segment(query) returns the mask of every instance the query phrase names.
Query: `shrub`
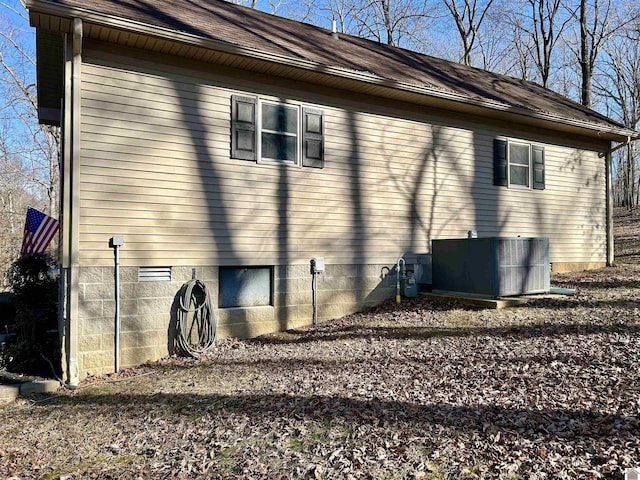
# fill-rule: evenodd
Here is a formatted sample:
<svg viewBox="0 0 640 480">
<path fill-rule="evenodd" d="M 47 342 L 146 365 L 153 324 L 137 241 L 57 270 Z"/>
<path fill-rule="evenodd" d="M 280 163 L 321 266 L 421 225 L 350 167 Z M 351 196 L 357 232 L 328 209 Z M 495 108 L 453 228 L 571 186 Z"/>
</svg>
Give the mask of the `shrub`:
<svg viewBox="0 0 640 480">
<path fill-rule="evenodd" d="M 14 324 L 15 320 L 15 314 L 14 297 L 13 293 L 9 292 L 0 292 L 0 334 L 7 333 L 8 326 Z"/>
<path fill-rule="evenodd" d="M 59 374 L 61 356 L 57 330 L 58 326 L 58 276 L 55 272 L 55 262 L 49 254 L 28 254 L 15 261 L 10 268 L 8 274 L 11 286 L 14 294 L 15 318 L 13 325 L 9 325 L 10 333 L 14 334 L 6 344 L 1 356 L 0 361 L 8 371 L 19 373 L 48 376 L 52 373 Z M 51 372 L 51 367 L 47 358 L 58 371 Z"/>
</svg>

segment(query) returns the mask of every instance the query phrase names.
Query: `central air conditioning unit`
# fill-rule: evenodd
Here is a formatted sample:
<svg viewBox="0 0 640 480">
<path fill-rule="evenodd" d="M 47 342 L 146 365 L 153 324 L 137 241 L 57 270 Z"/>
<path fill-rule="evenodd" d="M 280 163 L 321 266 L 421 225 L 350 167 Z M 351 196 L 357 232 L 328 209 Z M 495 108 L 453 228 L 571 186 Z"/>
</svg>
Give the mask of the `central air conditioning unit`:
<svg viewBox="0 0 640 480">
<path fill-rule="evenodd" d="M 463 293 L 494 298 L 526 294 L 547 293 L 550 289 L 549 241 L 546 237 L 527 238 L 521 237 L 488 237 L 484 238 L 450 239 L 432 240 L 432 284 L 434 292 L 450 292 Z"/>
</svg>

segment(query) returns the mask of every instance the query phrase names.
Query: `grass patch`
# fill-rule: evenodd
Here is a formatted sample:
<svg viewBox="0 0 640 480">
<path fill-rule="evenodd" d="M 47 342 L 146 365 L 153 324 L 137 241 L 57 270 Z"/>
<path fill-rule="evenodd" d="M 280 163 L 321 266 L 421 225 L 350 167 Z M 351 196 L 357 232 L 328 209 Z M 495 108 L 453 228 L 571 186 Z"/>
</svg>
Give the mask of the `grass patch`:
<svg viewBox="0 0 640 480">
<path fill-rule="evenodd" d="M 87 461 L 76 464 L 63 469 L 56 470 L 42 476 L 40 480 L 57 480 L 64 476 L 82 472 L 95 471 L 95 467 L 103 465 L 110 467 L 125 466 L 134 462 L 138 458 L 134 455 L 120 455 L 122 456 L 109 457 L 103 456 L 95 458 L 93 461 Z"/>
</svg>

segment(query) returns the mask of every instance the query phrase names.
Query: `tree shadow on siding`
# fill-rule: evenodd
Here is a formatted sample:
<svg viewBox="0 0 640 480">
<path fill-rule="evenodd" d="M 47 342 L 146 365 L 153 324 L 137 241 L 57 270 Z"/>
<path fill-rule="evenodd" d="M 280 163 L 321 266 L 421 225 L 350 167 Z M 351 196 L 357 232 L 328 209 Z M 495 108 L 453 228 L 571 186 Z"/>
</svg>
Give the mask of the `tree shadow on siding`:
<svg viewBox="0 0 640 480">
<path fill-rule="evenodd" d="M 284 278 L 279 279 L 279 291 L 289 292 L 290 282 L 289 272 L 286 271 L 290 261 L 290 202 L 295 202 L 296 198 L 291 198 L 289 170 L 291 166 L 281 163 L 278 167 L 278 186 L 277 190 L 278 208 L 277 245 L 278 250 L 277 263 L 284 267 L 285 273 Z M 289 305 L 285 305 L 276 310 L 278 317 L 279 329 L 283 330 L 289 327 L 290 315 Z M 279 110 L 282 118 L 286 118 L 286 114 L 284 108 L 285 99 L 280 98 Z"/>
<path fill-rule="evenodd" d="M 459 174 L 460 170 L 456 159 L 452 157 L 446 169 L 441 157 L 446 150 L 447 144 L 442 126 L 431 126 L 432 137 L 430 143 L 421 154 L 422 160 L 419 173 L 411 195 L 411 209 L 409 220 L 412 229 L 411 244 L 411 251 L 415 251 L 419 241 L 417 237 L 418 227 L 422 227 L 422 233 L 426 235 L 426 239 L 428 252 L 432 252 L 431 243 L 433 239 L 446 234 L 448 226 L 462 210 L 450 211 L 448 218 L 437 219 L 440 225 L 439 229 L 435 231 L 436 219 L 436 213 L 439 206 L 439 197 L 444 190 L 448 177 Z M 428 171 L 431 175 L 433 184 L 430 202 L 428 223 L 422 218 L 419 207 L 420 197 L 423 193 L 425 176 Z"/>
<path fill-rule="evenodd" d="M 491 152 L 487 152 L 481 148 L 479 135 L 474 132 L 472 139 L 474 150 L 474 172 L 470 191 L 471 207 L 474 211 L 474 223 L 469 230 L 476 230 L 478 237 L 502 236 L 511 215 L 510 210 L 506 208 L 502 210 L 501 196 L 505 193 L 506 187 L 494 185 L 494 180 L 493 139 L 487 139 L 490 144 Z M 496 131 L 496 136 L 501 135 Z"/>
<path fill-rule="evenodd" d="M 178 313 L 180 306 L 180 291 L 175 296 L 171 306 L 169 322 L 167 330 L 167 350 L 170 356 L 179 353 L 177 350 L 177 343 L 178 333 L 177 329 L 178 323 Z"/>
<path fill-rule="evenodd" d="M 350 147 L 350 151 L 348 160 L 351 178 L 350 189 L 350 194 L 353 230 L 351 236 L 352 239 L 354 263 L 367 264 L 368 260 L 367 224 L 365 218 L 361 168 L 363 159 L 361 151 L 361 140 L 359 136 L 356 112 L 349 110 L 347 114 L 347 128 L 349 132 Z M 361 288 L 356 288 L 356 302 L 361 305 L 364 300 L 365 295 Z"/>
<path fill-rule="evenodd" d="M 190 134 L 191 146 L 195 155 L 193 162 L 197 170 L 201 185 L 201 189 L 207 209 L 207 216 L 197 221 L 201 225 L 207 227 L 214 237 L 216 233 L 220 233 L 229 239 L 234 231 L 231 213 L 227 205 L 227 197 L 224 193 L 224 179 L 217 169 L 217 162 L 210 150 L 209 141 L 206 134 L 209 128 L 211 118 L 202 107 L 205 102 L 198 83 L 192 83 L 195 90 L 195 109 L 198 113 L 189 113 L 193 108 L 190 101 L 179 93 L 180 85 L 176 81 L 175 88 L 177 95 L 178 103 L 182 110 L 183 123 L 188 126 L 184 129 Z M 226 260 L 228 265 L 238 265 L 239 258 L 231 241 L 228 249 L 224 249 L 215 241 L 208 247 L 215 252 L 208 256 Z M 219 141 L 229 144 L 229 137 L 226 136 Z M 206 135 L 197 135 L 196 132 L 201 132 Z"/>
<path fill-rule="evenodd" d="M 416 158 L 408 175 L 398 169 L 402 167 L 394 157 L 394 152 L 385 152 L 388 176 L 394 181 L 396 191 L 407 205 L 406 220 L 408 227 L 408 237 L 404 239 L 400 254 L 407 253 L 431 252 L 431 241 L 441 235 L 447 235 L 447 228 L 464 209 L 447 206 L 448 214 L 445 218 L 437 218 L 437 210 L 443 207 L 440 197 L 445 191 L 447 181 L 459 174 L 460 170 L 457 158 L 448 158 L 446 164 L 443 158 L 448 144 L 443 126 L 431 125 L 429 128 L 430 138 L 415 138 L 417 142 L 424 145 L 420 153 Z"/>
<path fill-rule="evenodd" d="M 235 249 L 232 233 L 237 229 L 232 220 L 232 214 L 229 210 L 224 188 L 224 178 L 218 171 L 215 158 L 210 150 L 210 141 L 207 134 L 211 120 L 203 106 L 205 102 L 200 86 L 197 82 L 192 83 L 194 90 L 194 101 L 190 100 L 180 93 L 181 86 L 179 81 L 169 74 L 167 79 L 174 82 L 174 88 L 176 92 L 177 104 L 181 107 L 182 121 L 191 140 L 191 146 L 194 156 L 192 162 L 201 185 L 200 190 L 204 196 L 204 204 L 207 212 L 197 221 L 197 228 L 206 227 L 212 241 L 206 245 L 201 253 L 201 257 L 206 259 L 204 264 L 197 264 L 194 256 L 190 253 L 184 256 L 189 257 L 195 267 L 205 267 L 225 265 L 236 266 L 240 265 L 240 258 Z M 168 348 L 170 353 L 175 353 L 178 299 L 181 292 L 177 292 L 170 311 L 168 322 Z M 212 308 L 217 309 L 218 299 L 218 289 L 208 285 L 211 292 Z M 228 243 L 222 243 L 221 238 L 228 239 Z M 229 142 L 229 137 L 218 140 Z"/>
</svg>

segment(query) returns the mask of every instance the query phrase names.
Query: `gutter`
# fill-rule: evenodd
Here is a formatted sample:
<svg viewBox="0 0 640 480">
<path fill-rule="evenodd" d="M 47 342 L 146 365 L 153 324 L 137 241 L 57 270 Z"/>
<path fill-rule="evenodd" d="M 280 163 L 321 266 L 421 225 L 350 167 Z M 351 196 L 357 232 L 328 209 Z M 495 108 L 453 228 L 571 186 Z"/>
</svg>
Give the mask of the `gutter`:
<svg viewBox="0 0 640 480">
<path fill-rule="evenodd" d="M 632 135 L 627 135 L 627 139 L 625 142 L 621 142 L 617 145 L 606 151 L 598 153 L 598 158 L 603 158 L 611 154 L 616 151 L 629 145 L 633 141 L 635 141 L 640 140 L 640 135 L 635 134 L 637 135 L 631 136 Z"/>
<path fill-rule="evenodd" d="M 478 99 L 454 92 L 435 89 L 425 86 L 409 84 L 378 76 L 370 72 L 355 71 L 299 58 L 295 58 L 241 46 L 218 40 L 208 39 L 192 34 L 177 31 L 164 27 L 155 26 L 140 22 L 98 13 L 84 8 L 67 7 L 40 0 L 28 0 L 26 4 L 27 8 L 41 13 L 65 17 L 81 17 L 84 22 L 158 38 L 258 60 L 319 73 L 421 95 L 484 109 L 514 114 L 556 124 L 560 124 L 620 137 L 628 137 L 638 134 L 621 126 L 618 128 L 565 117 L 547 112 L 538 112 L 486 99 Z"/>
</svg>

